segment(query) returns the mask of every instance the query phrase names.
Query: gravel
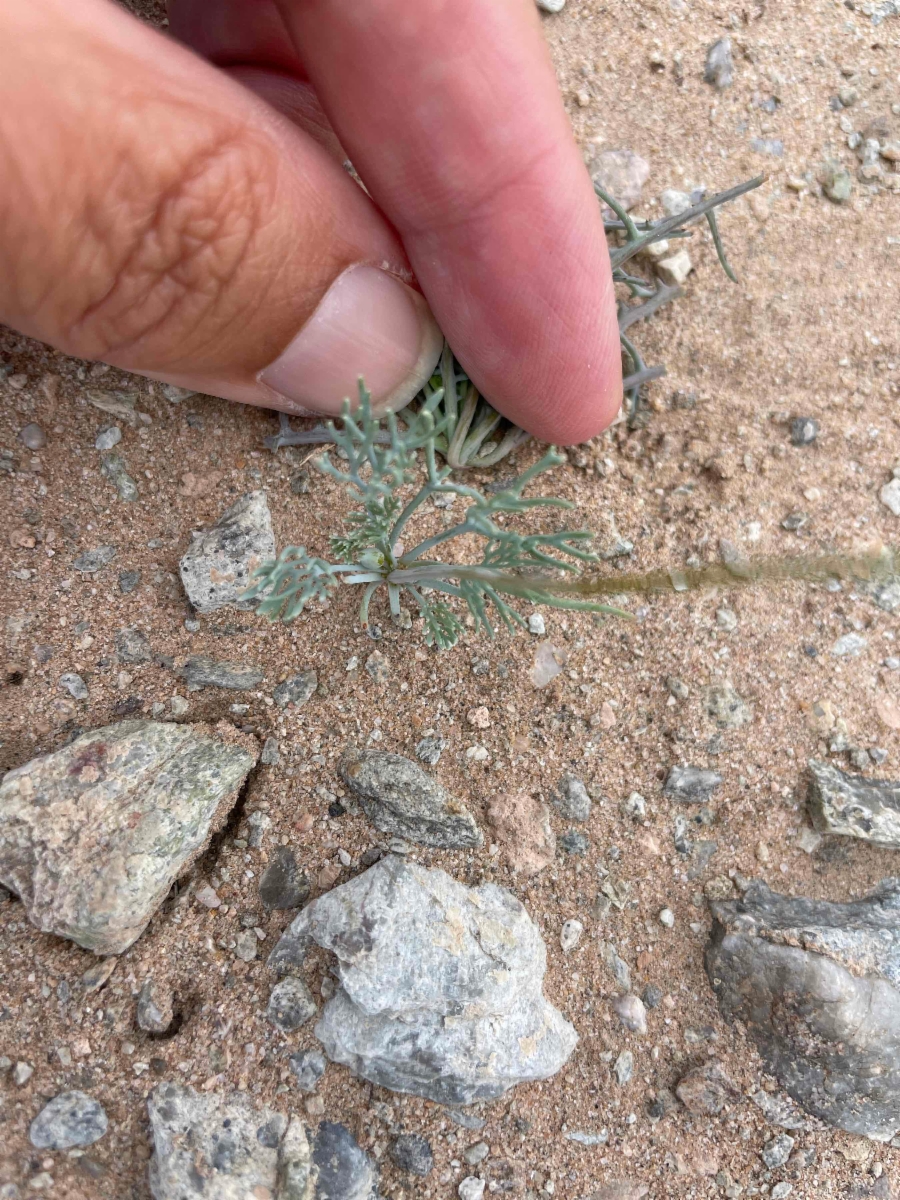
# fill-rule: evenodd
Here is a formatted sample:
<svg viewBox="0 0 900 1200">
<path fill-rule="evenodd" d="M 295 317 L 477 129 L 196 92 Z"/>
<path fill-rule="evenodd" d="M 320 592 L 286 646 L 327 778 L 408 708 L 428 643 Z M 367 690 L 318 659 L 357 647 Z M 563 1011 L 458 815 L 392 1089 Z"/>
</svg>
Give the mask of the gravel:
<svg viewBox="0 0 900 1200">
<path fill-rule="evenodd" d="M 792 445 L 799 447 L 811 445 L 817 440 L 819 433 L 819 425 L 817 420 L 811 417 L 797 416 L 791 419 L 790 428 L 790 438 Z"/>
<path fill-rule="evenodd" d="M 784 1133 L 776 1136 L 765 1145 L 761 1152 L 761 1157 L 766 1166 L 770 1169 L 776 1169 L 782 1166 L 787 1162 L 795 1143 L 795 1139 L 788 1134 Z"/>
<path fill-rule="evenodd" d="M 636 994 L 628 994 L 617 998 L 612 1003 L 612 1007 L 622 1024 L 631 1031 L 640 1034 L 645 1034 L 647 1030 L 646 1008 L 642 1000 Z"/>
<path fill-rule="evenodd" d="M 88 699 L 89 693 L 87 685 L 81 675 L 71 672 L 60 675 L 59 683 L 60 687 L 67 691 L 75 700 L 84 700 Z"/>
<path fill-rule="evenodd" d="M 75 559 L 73 563 L 74 569 L 84 574 L 91 574 L 99 572 L 114 558 L 117 552 L 117 546 L 105 545 L 84 552 Z"/>
<path fill-rule="evenodd" d="M 290 704 L 298 708 L 306 704 L 315 692 L 318 686 L 318 679 L 317 674 L 314 670 L 308 669 L 297 673 L 277 685 L 273 692 L 273 699 L 278 706 L 283 708 Z"/>
<path fill-rule="evenodd" d="M 121 429 L 117 426 L 113 425 L 105 427 L 99 431 L 95 440 L 95 448 L 101 451 L 108 451 L 113 449 L 122 439 L 122 434 Z"/>
<path fill-rule="evenodd" d="M 19 439 L 27 449 L 37 451 L 44 448 L 47 444 L 47 437 L 42 427 L 36 423 L 31 422 L 25 425 L 20 431 L 18 435 Z"/>
<path fill-rule="evenodd" d="M 170 1028 L 173 1018 L 173 999 L 170 989 L 150 978 L 145 981 L 141 988 L 137 1003 L 136 1016 L 138 1027 L 147 1032 L 158 1035 L 165 1033 Z"/>
<path fill-rule="evenodd" d="M 304 1050 L 290 1056 L 288 1062 L 299 1089 L 305 1093 L 314 1093 L 327 1068 L 326 1060 L 318 1050 Z"/>
<path fill-rule="evenodd" d="M 591 814 L 592 804 L 590 797 L 582 780 L 572 775 L 564 775 L 558 783 L 558 793 L 555 803 L 562 815 L 568 820 L 583 822 L 587 821 Z"/>
<path fill-rule="evenodd" d="M 266 1018 L 282 1032 L 291 1032 L 301 1027 L 316 1015 L 317 1005 L 307 985 L 302 979 L 292 976 L 288 976 L 278 982 L 272 990 L 266 1011 Z"/>
<path fill-rule="evenodd" d="M 393 1142 L 390 1149 L 390 1156 L 395 1165 L 406 1172 L 424 1178 L 430 1174 L 434 1166 L 434 1158 L 430 1143 L 424 1136 L 416 1134 L 404 1134 L 396 1138 Z"/>
</svg>

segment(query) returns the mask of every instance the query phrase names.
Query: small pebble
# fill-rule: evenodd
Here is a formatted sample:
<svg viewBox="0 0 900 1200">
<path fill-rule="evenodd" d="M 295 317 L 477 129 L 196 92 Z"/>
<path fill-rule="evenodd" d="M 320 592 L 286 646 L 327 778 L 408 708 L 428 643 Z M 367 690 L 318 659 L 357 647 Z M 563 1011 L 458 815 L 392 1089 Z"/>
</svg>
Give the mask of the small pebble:
<svg viewBox="0 0 900 1200">
<path fill-rule="evenodd" d="M 258 940 L 255 934 L 252 930 L 245 930 L 237 936 L 234 951 L 235 956 L 242 961 L 247 962 L 251 962 L 256 958 L 258 949 Z"/>
<path fill-rule="evenodd" d="M 47 1104 L 32 1122 L 29 1131 L 29 1138 L 32 1145 L 39 1149 L 62 1150 L 93 1144 L 106 1133 L 108 1126 L 107 1116 L 101 1105 L 91 1097 L 80 1091 L 72 1091 L 59 1094 Z"/>
<path fill-rule="evenodd" d="M 707 51 L 704 75 L 704 80 L 719 90 L 724 90 L 732 86 L 734 77 L 734 68 L 732 44 L 729 38 L 723 38 L 712 44 Z"/>
<path fill-rule="evenodd" d="M 662 1001 L 664 994 L 661 988 L 656 985 L 651 983 L 645 989 L 642 997 L 645 1007 L 652 1010 L 657 1008 Z"/>
<path fill-rule="evenodd" d="M 20 441 L 29 449 L 33 451 L 39 450 L 45 447 L 47 443 L 46 435 L 41 426 L 35 423 L 29 423 L 21 429 L 18 436 Z"/>
<path fill-rule="evenodd" d="M 785 1133 L 777 1136 L 766 1143 L 761 1152 L 761 1156 L 767 1168 L 774 1169 L 782 1166 L 788 1161 L 796 1139 Z"/>
<path fill-rule="evenodd" d="M 140 571 L 134 570 L 124 570 L 119 573 L 118 582 L 119 588 L 121 593 L 127 595 L 134 591 L 140 583 L 141 577 Z"/>
<path fill-rule="evenodd" d="M 831 647 L 831 655 L 839 657 L 858 656 L 867 646 L 866 638 L 856 633 L 848 633 L 837 639 Z"/>
<path fill-rule="evenodd" d="M 632 1052 L 628 1050 L 623 1050 L 619 1055 L 614 1064 L 613 1068 L 617 1081 L 620 1086 L 624 1086 L 631 1080 L 633 1073 L 634 1060 Z"/>
<path fill-rule="evenodd" d="M 470 1176 L 463 1179 L 459 1185 L 458 1190 L 458 1195 L 461 1200 L 483 1200 L 486 1184 L 485 1180 Z"/>
<path fill-rule="evenodd" d="M 23 1061 L 18 1061 L 13 1070 L 12 1076 L 14 1084 L 18 1087 L 24 1087 L 34 1074 L 34 1069 L 32 1065 Z"/>
<path fill-rule="evenodd" d="M 269 736 L 265 741 L 260 757 L 260 762 L 264 765 L 275 766 L 279 764 L 281 760 L 280 746 L 277 738 Z"/>
<path fill-rule="evenodd" d="M 289 1058 L 289 1066 L 295 1077 L 299 1089 L 306 1093 L 313 1093 L 326 1070 L 326 1060 L 320 1052 L 315 1050 L 307 1050 L 292 1054 Z"/>
<path fill-rule="evenodd" d="M 528 621 L 528 629 L 531 634 L 538 636 L 545 636 L 546 630 L 544 617 L 538 613 L 529 614 Z"/>
<path fill-rule="evenodd" d="M 476 1166 L 487 1158 L 490 1152 L 490 1147 L 483 1141 L 474 1144 L 466 1149 L 463 1153 L 463 1158 L 469 1166 Z"/>
<path fill-rule="evenodd" d="M 536 0 L 537 7 L 548 13 L 560 13 L 565 6 L 566 0 Z"/>
<path fill-rule="evenodd" d="M 273 988 L 266 1011 L 266 1018 L 282 1032 L 292 1032 L 310 1020 L 317 1012 L 316 1003 L 306 983 L 298 977 L 288 976 L 277 983 Z"/>
<path fill-rule="evenodd" d="M 576 947 L 580 940 L 584 930 L 583 923 L 576 919 L 569 919 L 564 924 L 560 936 L 560 943 L 564 952 L 568 953 Z"/>
<path fill-rule="evenodd" d="M 404 1134 L 396 1138 L 391 1147 L 390 1154 L 392 1160 L 398 1168 L 420 1177 L 427 1177 L 431 1172 L 434 1166 L 434 1159 L 431 1145 L 424 1136 L 416 1134 Z"/>
<path fill-rule="evenodd" d="M 95 440 L 95 448 L 101 451 L 107 451 L 112 449 L 121 441 L 122 435 L 121 429 L 114 425 L 103 428 L 98 434 Z"/>
<path fill-rule="evenodd" d="M 60 687 L 69 692 L 72 697 L 77 700 L 84 700 L 88 698 L 89 694 L 88 688 L 84 680 L 79 674 L 70 672 L 62 675 L 59 680 Z"/>
<path fill-rule="evenodd" d="M 189 709 L 189 700 L 176 694 L 170 698 L 169 704 L 172 715 L 177 717 L 185 715 Z"/>
<path fill-rule="evenodd" d="M 626 1028 L 635 1033 L 643 1034 L 647 1032 L 646 1010 L 643 1002 L 637 995 L 629 994 L 624 996 L 617 997 L 612 1003 L 613 1010 Z"/>
<path fill-rule="evenodd" d="M 415 749 L 416 756 L 421 761 L 433 766 L 437 764 L 446 745 L 445 739 L 434 736 L 426 736 L 419 741 Z"/>
<path fill-rule="evenodd" d="M 658 919 L 663 926 L 670 929 L 674 927 L 675 921 L 675 916 L 673 912 L 670 908 L 663 908 L 658 915 Z"/>
<path fill-rule="evenodd" d="M 790 429 L 790 441 L 795 446 L 805 446 L 813 444 L 817 439 L 819 432 L 819 423 L 812 417 L 795 417 L 791 420 Z"/>
</svg>

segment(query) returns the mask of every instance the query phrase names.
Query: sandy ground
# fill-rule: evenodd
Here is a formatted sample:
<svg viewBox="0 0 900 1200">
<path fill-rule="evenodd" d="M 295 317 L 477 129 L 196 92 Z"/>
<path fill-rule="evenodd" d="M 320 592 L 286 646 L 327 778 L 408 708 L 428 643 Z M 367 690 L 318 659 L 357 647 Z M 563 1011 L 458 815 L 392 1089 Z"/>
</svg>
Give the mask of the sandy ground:
<svg viewBox="0 0 900 1200">
<path fill-rule="evenodd" d="M 262 1018 L 271 980 L 262 961 L 242 964 L 231 951 L 243 917 L 265 929 L 264 954 L 289 918 L 263 912 L 255 888 L 272 847 L 287 841 L 313 879 L 345 849 L 354 859 L 381 840 L 361 817 L 328 815 L 340 787 L 334 760 L 350 741 L 408 754 L 429 728 L 449 743 L 434 773 L 481 818 L 486 800 L 503 789 L 549 796 L 564 771 L 582 776 L 596 798 L 584 857 L 565 856 L 527 885 L 511 878 L 488 838 L 483 853 L 418 853 L 470 884 L 490 879 L 514 888 L 544 932 L 550 954 L 546 992 L 579 1029 L 581 1044 L 561 1075 L 482 1109 L 483 1132 L 462 1130 L 437 1105 L 376 1090 L 331 1066 L 319 1090 L 325 1116 L 346 1121 L 369 1151 L 382 1156 L 395 1130 L 429 1136 L 437 1165 L 426 1182 L 402 1176 L 384 1159 L 385 1196 L 450 1197 L 468 1172 L 461 1151 L 484 1139 L 489 1179 L 509 1174 L 536 1195 L 578 1199 L 615 1180 L 648 1185 L 651 1198 L 724 1195 L 725 1171 L 754 1196 L 787 1178 L 797 1199 L 848 1196 L 884 1175 L 900 1184 L 898 1152 L 811 1124 L 795 1148 L 814 1151 L 812 1164 L 768 1172 L 758 1154 L 773 1131 L 746 1098 L 712 1119 L 679 1111 L 653 1125 L 646 1106 L 690 1065 L 715 1055 L 744 1092 L 773 1085 L 742 1033 L 721 1021 L 701 963 L 710 924 L 701 892 L 707 880 L 737 872 L 791 892 L 845 900 L 899 870 L 895 853 L 851 843 L 802 851 L 804 760 L 828 751 L 808 709 L 826 699 L 855 746 L 888 751 L 881 775 L 900 775 L 900 738 L 877 715 L 883 697 L 900 700 L 900 674 L 881 665 L 898 651 L 898 622 L 848 587 L 836 593 L 815 587 L 633 601 L 637 624 L 546 612 L 548 637 L 568 651 L 567 671 L 540 693 L 528 682 L 536 639 L 470 637 L 442 656 L 384 620 L 388 682 L 377 685 L 361 666 L 376 647 L 360 630 L 349 594 L 286 630 L 226 610 L 189 632 L 176 566 L 192 532 L 249 489 L 267 488 L 279 544 L 298 541 L 323 552 L 346 504 L 337 484 L 314 474 L 308 494 L 291 493 L 297 453 L 263 451 L 274 416 L 201 396 L 172 405 L 156 384 L 63 357 L 9 331 L 0 335 L 0 445 L 15 454 L 15 472 L 1 475 L 5 683 L 0 691 L 1 769 L 64 744 L 76 727 L 90 728 L 186 694 L 173 670 L 153 663 L 123 668 L 115 660 L 115 631 L 137 624 L 159 655 L 252 659 L 267 671 L 258 693 L 192 693 L 186 720 L 230 719 L 281 742 L 281 763 L 254 774 L 241 821 L 173 894 L 100 992 L 86 994 L 79 983 L 93 956 L 30 927 L 18 902 L 0 903 L 0 1053 L 35 1067 L 24 1088 L 0 1078 L 0 1181 L 62 1197 L 148 1197 L 146 1094 L 163 1078 L 234 1088 L 303 1111 L 286 1059 L 313 1035 L 281 1036 Z M 879 117 L 900 137 L 900 20 L 873 27 L 858 3 L 755 0 L 735 10 L 711 0 L 574 0 L 545 22 L 575 130 L 585 146 L 637 149 L 652 164 L 646 199 L 668 186 L 722 188 L 765 170 L 768 184 L 721 217 L 739 286 L 722 278 L 706 234 L 695 236 L 689 296 L 638 333 L 649 362 L 666 361 L 670 377 L 651 388 L 652 418 L 641 432 L 614 429 L 546 483 L 577 505 L 576 521 L 608 538 L 608 513 L 635 548 L 631 564 L 646 567 L 717 559 L 722 538 L 748 553 L 795 552 L 897 537 L 898 521 L 877 499 L 900 453 L 899 197 L 856 183 L 852 203 L 838 208 L 820 195 L 814 177 L 830 153 L 856 168 L 839 119 L 860 130 Z M 661 779 L 675 762 L 716 767 L 726 780 L 712 801 L 715 856 L 696 878 L 672 844 L 676 804 L 662 796 Z M 71 1087 L 90 1091 L 108 1110 L 110 1132 L 81 1157 L 33 1151 L 26 1127 L 48 1097 Z M 88 403 L 90 390 L 136 392 L 139 425 L 122 425 L 121 451 L 141 495 L 125 505 L 100 473 L 94 437 L 112 419 Z M 609 940 L 630 967 L 636 991 L 653 982 L 666 994 L 643 1037 L 625 1032 L 608 1006 L 617 988 L 597 949 Z M 175 1036 L 153 1040 L 135 1028 L 135 992 L 149 973 L 173 985 L 183 1019 Z M 717 729 L 704 710 L 705 688 L 728 680 L 753 707 L 753 721 L 739 729 Z M 735 41 L 736 85 L 722 94 L 701 81 L 705 46 L 727 33 Z M 289 672 L 315 667 L 321 692 L 292 716 L 272 706 L 271 690 Z M 72 569 L 77 554 L 105 543 L 119 548 L 112 564 L 93 577 Z M 814 415 L 822 431 L 813 447 L 791 446 L 786 418 Z M 597 917 L 594 902 L 606 873 L 627 895 L 624 908 Z M 851 660 L 828 653 L 836 637 L 857 629 L 868 647 Z M 208 912 L 191 898 L 200 883 L 214 882 L 228 909 Z M 574 916 L 587 927 L 579 947 L 563 956 L 559 928 Z M 57 684 L 67 670 L 84 675 L 90 699 L 74 702 Z M 32 454 L 16 438 L 27 421 L 45 428 L 47 447 Z M 611 1063 L 625 1047 L 634 1052 L 634 1079 L 619 1087 Z M 647 798 L 647 820 L 636 825 L 619 806 L 635 790 Z M 246 846 L 251 812 L 271 818 L 260 849 Z M 753 152 L 750 137 L 784 139 L 782 159 Z M 829 98 L 853 85 L 859 102 L 841 115 Z M 140 586 L 123 596 L 116 581 L 121 570 L 140 570 Z M 563 1134 L 604 1130 L 606 1144 L 581 1146 Z M 466 713 L 484 704 L 491 726 L 473 730 Z M 721 629 L 715 611 L 725 605 L 738 616 L 734 631 Z M 809 515 L 799 532 L 782 529 L 782 519 L 801 510 Z M 690 691 L 677 702 L 664 682 L 675 674 Z M 664 905 L 676 914 L 672 931 L 657 921 Z M 317 961 L 310 980 L 317 992 L 326 963 Z M 484 763 L 465 756 L 477 744 L 489 751 Z"/>
</svg>

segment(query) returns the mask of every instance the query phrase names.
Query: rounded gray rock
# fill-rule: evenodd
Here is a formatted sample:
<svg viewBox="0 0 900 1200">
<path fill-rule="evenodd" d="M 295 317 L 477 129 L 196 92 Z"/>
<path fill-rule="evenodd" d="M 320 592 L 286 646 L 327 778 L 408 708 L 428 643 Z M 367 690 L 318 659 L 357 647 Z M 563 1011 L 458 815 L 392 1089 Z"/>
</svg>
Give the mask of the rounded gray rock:
<svg viewBox="0 0 900 1200">
<path fill-rule="evenodd" d="M 30 1144 L 39 1149 L 60 1150 L 91 1145 L 107 1133 L 108 1121 L 105 1111 L 98 1101 L 80 1091 L 70 1091 L 58 1095 L 47 1104 L 32 1122 L 29 1131 Z"/>
</svg>

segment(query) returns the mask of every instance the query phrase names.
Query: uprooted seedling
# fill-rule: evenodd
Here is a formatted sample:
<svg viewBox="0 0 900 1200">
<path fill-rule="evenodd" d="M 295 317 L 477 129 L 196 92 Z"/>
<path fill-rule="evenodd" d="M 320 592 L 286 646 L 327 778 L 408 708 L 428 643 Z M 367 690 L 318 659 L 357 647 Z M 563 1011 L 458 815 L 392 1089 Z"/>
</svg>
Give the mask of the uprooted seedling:
<svg viewBox="0 0 900 1200">
<path fill-rule="evenodd" d="M 618 306 L 618 323 L 623 359 L 625 414 L 631 422 L 637 417 L 641 393 L 647 383 L 665 374 L 664 366 L 647 366 L 628 331 L 683 294 L 682 288 L 637 276 L 626 264 L 654 242 L 692 237 L 689 225 L 706 218 L 720 263 L 731 281 L 737 279 L 726 258 L 716 219 L 716 209 L 760 185 L 764 177 L 759 177 L 700 201 L 682 213 L 656 221 L 634 221 L 616 200 L 595 184 L 597 198 L 616 215 L 603 221 L 611 240 L 610 255 L 614 281 L 627 288 L 634 305 L 622 300 Z M 445 343 L 439 368 L 405 412 L 432 411 L 436 418 L 434 447 L 452 469 L 491 467 L 529 439 L 528 434 L 501 416 L 479 393 Z M 274 451 L 284 446 L 334 444 L 333 423 L 321 424 L 306 430 L 294 430 L 285 414 L 280 414 L 280 432 L 265 439 L 265 446 Z M 386 429 L 375 435 L 381 444 L 387 444 L 389 435 Z M 432 403 L 437 392 L 441 398 L 436 406 Z"/>
</svg>

